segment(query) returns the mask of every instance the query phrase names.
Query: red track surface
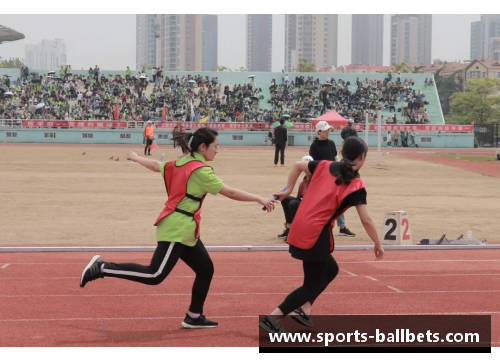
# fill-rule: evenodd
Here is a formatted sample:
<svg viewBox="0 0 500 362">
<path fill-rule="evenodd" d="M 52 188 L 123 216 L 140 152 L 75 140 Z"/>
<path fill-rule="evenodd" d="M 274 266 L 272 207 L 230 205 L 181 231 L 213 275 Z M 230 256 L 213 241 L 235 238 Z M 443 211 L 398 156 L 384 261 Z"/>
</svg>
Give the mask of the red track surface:
<svg viewBox="0 0 500 362">
<path fill-rule="evenodd" d="M 92 255 L 88 253 L 0 253 L 0 346 L 258 346 L 258 315 L 269 313 L 302 281 L 302 270 L 300 262 L 291 258 L 287 252 L 216 252 L 211 254 L 215 265 L 215 275 L 205 308 L 205 314 L 219 322 L 219 328 L 210 330 L 183 330 L 180 325 L 189 304 L 193 272 L 180 262 L 169 277 L 159 286 L 153 287 L 111 278 L 100 279 L 90 283 L 83 289 L 78 286 L 81 272 Z M 321 314 L 492 314 L 492 346 L 500 346 L 500 250 L 455 250 L 451 251 L 388 251 L 383 262 L 374 262 L 373 252 L 342 251 L 334 254 L 341 268 L 339 275 L 315 304 L 312 313 Z M 103 260 L 149 263 L 150 253 L 104 253 Z"/>
</svg>

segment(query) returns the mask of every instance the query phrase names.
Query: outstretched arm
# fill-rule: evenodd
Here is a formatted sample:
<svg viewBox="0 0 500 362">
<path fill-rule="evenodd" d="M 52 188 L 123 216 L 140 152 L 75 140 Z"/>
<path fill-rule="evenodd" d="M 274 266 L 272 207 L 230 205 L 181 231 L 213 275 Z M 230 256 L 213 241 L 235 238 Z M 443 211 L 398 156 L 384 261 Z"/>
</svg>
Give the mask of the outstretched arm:
<svg viewBox="0 0 500 362">
<path fill-rule="evenodd" d="M 287 186 L 287 188 L 285 191 L 276 193 L 273 195 L 278 197 L 280 201 L 281 201 L 287 197 L 292 193 L 298 178 L 303 171 L 306 175 L 310 176 L 311 174 L 308 167 L 310 161 L 296 161 L 289 175 Z"/>
<path fill-rule="evenodd" d="M 241 190 L 237 189 L 225 185 L 218 193 L 233 200 L 247 202 L 256 202 L 267 208 L 267 212 L 271 212 L 274 208 L 274 204 L 277 200 L 263 198 L 257 195 Z"/>
<path fill-rule="evenodd" d="M 138 154 L 132 151 L 129 151 L 127 155 L 127 159 L 138 163 L 152 171 L 156 172 L 160 172 L 160 167 L 161 163 L 158 161 L 151 159 L 138 156 Z"/>
<path fill-rule="evenodd" d="M 375 244 L 374 249 L 375 255 L 378 260 L 382 259 L 384 254 L 384 250 L 379 239 L 377 231 L 371 217 L 368 212 L 368 208 L 366 204 L 361 204 L 356 206 L 356 208 L 362 224 L 369 236 L 374 243 Z"/>
</svg>

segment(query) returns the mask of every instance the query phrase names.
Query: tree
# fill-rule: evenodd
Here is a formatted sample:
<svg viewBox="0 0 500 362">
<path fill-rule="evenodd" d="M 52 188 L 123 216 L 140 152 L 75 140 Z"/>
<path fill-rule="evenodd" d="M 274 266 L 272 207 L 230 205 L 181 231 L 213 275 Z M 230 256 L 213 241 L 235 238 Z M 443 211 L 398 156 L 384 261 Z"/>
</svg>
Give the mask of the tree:
<svg viewBox="0 0 500 362">
<path fill-rule="evenodd" d="M 248 71 L 247 68 L 242 66 L 242 67 L 239 68 L 235 71 L 246 72 Z"/>
<path fill-rule="evenodd" d="M 463 71 L 459 70 L 447 76 L 440 76 L 441 70 L 440 68 L 434 75 L 435 82 L 441 104 L 443 115 L 449 115 L 451 108 L 451 98 L 454 93 L 460 92 L 463 88 L 463 79 L 462 72 Z"/>
<path fill-rule="evenodd" d="M 316 69 L 315 64 L 311 63 L 306 59 L 302 58 L 299 58 L 299 63 L 297 69 L 296 67 L 296 71 L 301 72 L 316 72 Z"/>
<path fill-rule="evenodd" d="M 399 73 L 397 72 L 404 73 L 408 73 L 408 70 L 406 66 L 402 63 L 393 63 L 392 65 L 394 68 L 394 72 Z"/>
<path fill-rule="evenodd" d="M 489 123 L 497 120 L 500 115 L 500 96 L 496 94 L 500 84 L 500 79 L 484 78 L 486 79 L 475 79 L 469 80 L 466 84 L 465 92 L 460 92 L 454 93 L 451 97 L 451 122 L 458 124 L 470 123 L 473 119 L 476 123 Z"/>
<path fill-rule="evenodd" d="M 231 69 L 226 67 L 227 66 L 222 66 L 218 65 L 216 68 L 212 68 L 209 70 L 217 72 L 229 71 L 233 71 Z"/>
<path fill-rule="evenodd" d="M 0 57 L 0 68 L 19 68 L 24 65 L 24 59 L 14 58 L 9 58 L 9 60 L 5 60 Z"/>
</svg>

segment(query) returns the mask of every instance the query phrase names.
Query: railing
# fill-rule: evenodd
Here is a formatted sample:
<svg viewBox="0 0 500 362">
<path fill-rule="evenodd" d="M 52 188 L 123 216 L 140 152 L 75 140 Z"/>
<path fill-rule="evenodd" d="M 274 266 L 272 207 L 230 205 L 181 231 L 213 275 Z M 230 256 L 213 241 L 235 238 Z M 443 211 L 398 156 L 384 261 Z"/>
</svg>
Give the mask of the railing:
<svg viewBox="0 0 500 362">
<path fill-rule="evenodd" d="M 140 130 L 144 129 L 146 122 L 124 121 L 67 121 L 33 120 L 9 119 L 7 120 L 0 120 L 0 129 L 76 129 L 109 130 L 118 129 L 122 130 L 129 129 L 136 129 Z M 175 127 L 182 127 L 187 130 L 209 127 L 219 130 L 265 131 L 273 128 L 269 123 L 261 122 L 209 122 L 205 123 L 174 121 L 163 122 L 159 121 L 153 121 L 152 123 L 157 130 L 171 130 Z M 382 124 L 382 132 L 393 131 L 406 131 L 429 132 L 452 133 L 469 133 L 474 132 L 474 126 L 470 125 L 445 125 L 427 124 L 423 125 L 407 124 L 400 124 L 396 125 L 388 124 Z M 294 123 L 293 132 L 300 131 L 315 131 L 315 126 L 311 123 Z M 355 124 L 354 127 L 359 132 L 364 131 L 364 124 Z M 339 131 L 344 127 L 340 125 L 332 125 L 333 131 Z M 370 125 L 370 131 L 376 131 L 376 125 Z"/>
</svg>

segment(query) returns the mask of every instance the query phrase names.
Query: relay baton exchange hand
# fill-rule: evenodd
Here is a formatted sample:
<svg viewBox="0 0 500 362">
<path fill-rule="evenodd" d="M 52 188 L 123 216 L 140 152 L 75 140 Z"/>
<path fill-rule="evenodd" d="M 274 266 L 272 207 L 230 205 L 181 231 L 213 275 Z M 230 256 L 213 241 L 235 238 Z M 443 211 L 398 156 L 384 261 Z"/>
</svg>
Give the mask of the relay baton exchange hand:
<svg viewBox="0 0 500 362">
<path fill-rule="evenodd" d="M 277 201 L 273 199 L 261 198 L 260 199 L 258 202 L 259 202 L 267 212 L 272 212 L 274 209 L 275 205 L 274 205 Z"/>
</svg>

